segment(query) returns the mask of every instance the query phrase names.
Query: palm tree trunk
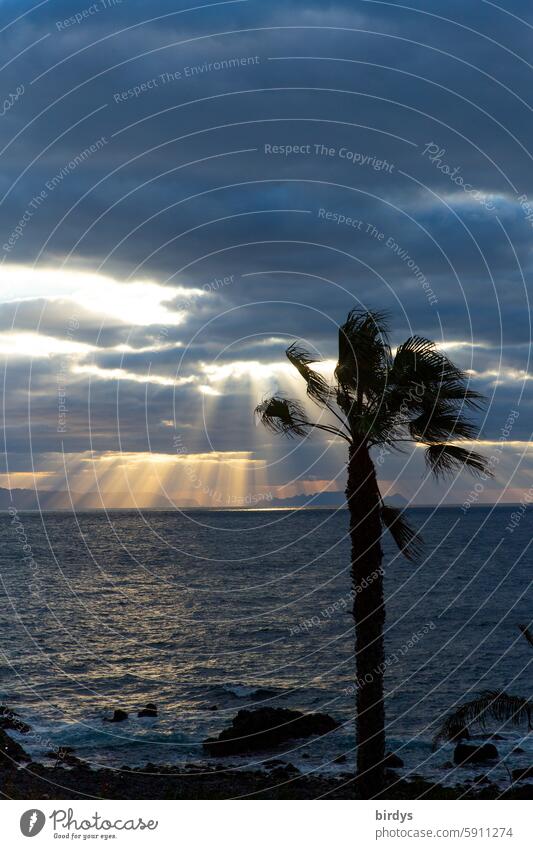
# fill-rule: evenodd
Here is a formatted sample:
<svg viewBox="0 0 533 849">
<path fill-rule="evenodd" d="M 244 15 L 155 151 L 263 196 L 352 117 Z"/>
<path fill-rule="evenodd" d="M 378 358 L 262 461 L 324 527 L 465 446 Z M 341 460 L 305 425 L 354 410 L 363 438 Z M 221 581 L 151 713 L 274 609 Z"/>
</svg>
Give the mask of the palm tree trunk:
<svg viewBox="0 0 533 849">
<path fill-rule="evenodd" d="M 383 690 L 384 654 L 384 639 L 383 635 L 385 616 L 383 587 L 380 508 L 381 502 L 374 466 L 366 444 L 350 447 L 346 494 L 350 515 L 350 532 L 352 551 L 351 574 L 354 597 L 353 612 L 355 622 L 356 684 L 357 789 L 361 798 L 374 798 L 384 788 L 385 719 Z"/>
</svg>

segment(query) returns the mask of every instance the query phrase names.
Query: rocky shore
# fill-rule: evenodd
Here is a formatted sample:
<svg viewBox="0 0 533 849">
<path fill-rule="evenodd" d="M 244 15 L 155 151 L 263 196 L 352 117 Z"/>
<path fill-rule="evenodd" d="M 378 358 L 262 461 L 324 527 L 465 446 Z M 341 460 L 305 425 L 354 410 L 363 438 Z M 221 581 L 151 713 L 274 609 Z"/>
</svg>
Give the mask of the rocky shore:
<svg viewBox="0 0 533 849">
<path fill-rule="evenodd" d="M 117 769 L 103 768 L 95 769 L 78 757 L 73 749 L 65 746 L 44 753 L 52 765 L 33 762 L 23 746 L 11 736 L 13 730 L 25 736 L 30 730 L 15 711 L 0 705 L 0 796 L 5 799 L 230 799 L 241 798 L 284 799 L 356 799 L 353 772 L 342 772 L 334 776 L 302 772 L 281 754 L 265 761 L 262 770 L 252 770 L 237 763 L 230 765 L 217 763 L 219 756 L 232 757 L 247 752 L 275 749 L 293 737 L 301 738 L 325 735 L 337 726 L 335 720 L 324 714 L 310 714 L 271 708 L 239 711 L 229 727 L 204 742 L 204 748 L 213 761 L 203 765 L 192 763 L 185 766 L 165 766 L 150 764 L 138 769 L 124 765 Z M 381 799 L 533 799 L 533 770 L 529 768 L 513 776 L 507 790 L 495 785 L 482 772 L 473 780 L 450 788 L 418 777 L 402 778 L 394 769 L 402 769 L 403 761 L 391 752 L 386 761 L 387 787 Z M 456 762 L 484 763 L 498 756 L 494 745 L 470 746 L 460 743 L 456 750 Z M 118 709 L 108 721 L 123 722 L 129 714 Z M 157 715 L 157 707 L 151 703 L 142 710 L 147 717 Z M 346 759 L 341 756 L 336 763 L 343 763 Z"/>
<path fill-rule="evenodd" d="M 62 799 L 69 800 L 89 798 L 106 799 L 234 799 L 241 798 L 264 799 L 356 799 L 352 775 L 347 773 L 336 778 L 313 775 L 302 775 L 289 764 L 275 767 L 269 772 L 249 771 L 236 768 L 191 765 L 186 768 L 148 766 L 137 769 L 123 767 L 117 770 L 105 769 L 94 770 L 84 765 L 48 767 L 34 762 L 17 766 L 4 760 L 0 765 L 0 792 L 3 799 Z M 494 785 L 445 787 L 418 779 L 407 781 L 389 777 L 391 784 L 381 798 L 400 800 L 427 799 L 531 799 L 533 786 L 525 783 L 504 791 Z"/>
</svg>

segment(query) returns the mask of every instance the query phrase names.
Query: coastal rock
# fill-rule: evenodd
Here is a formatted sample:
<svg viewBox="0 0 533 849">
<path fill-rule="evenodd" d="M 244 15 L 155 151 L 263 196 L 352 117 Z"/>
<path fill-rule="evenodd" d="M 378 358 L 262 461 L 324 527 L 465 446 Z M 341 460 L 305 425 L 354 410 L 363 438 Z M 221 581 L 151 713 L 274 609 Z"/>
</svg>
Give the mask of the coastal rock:
<svg viewBox="0 0 533 849">
<path fill-rule="evenodd" d="M 158 715 L 157 706 L 153 703 L 148 703 L 145 707 L 138 712 L 138 717 L 157 717 Z"/>
<path fill-rule="evenodd" d="M 0 754 L 4 756 L 2 766 L 4 766 L 6 761 L 31 761 L 30 757 L 19 744 L 11 738 L 0 728 Z"/>
<path fill-rule="evenodd" d="M 399 756 L 394 753 L 387 753 L 383 763 L 385 768 L 395 769 L 404 767 L 404 762 Z"/>
<path fill-rule="evenodd" d="M 517 781 L 524 780 L 533 779 L 533 766 L 531 766 L 526 768 L 518 769 L 512 771 L 512 775 L 513 781 Z"/>
<path fill-rule="evenodd" d="M 254 710 L 242 710 L 233 718 L 231 727 L 224 730 L 217 737 L 205 740 L 203 746 L 212 755 L 221 756 L 234 755 L 252 751 L 270 750 L 285 742 L 293 739 L 325 734 L 338 727 L 338 722 L 326 714 L 304 714 L 298 711 L 278 708 L 261 708 Z"/>
<path fill-rule="evenodd" d="M 454 753 L 454 763 L 457 765 L 468 765 L 472 763 L 481 763 L 492 760 L 497 760 L 499 756 L 496 746 L 490 743 L 486 743 L 480 746 L 470 745 L 463 743 L 459 743 L 456 747 Z"/>
<path fill-rule="evenodd" d="M 28 733 L 31 729 L 29 725 L 18 718 L 19 714 L 8 706 L 4 705 L 0 705 L 0 729 L 17 731 L 20 733 Z"/>
<path fill-rule="evenodd" d="M 63 764 L 69 766 L 81 766 L 83 762 L 74 754 L 75 750 L 71 747 L 67 746 L 60 746 L 56 749 L 46 752 L 45 756 L 56 760 L 56 766 Z"/>
<path fill-rule="evenodd" d="M 286 763 L 282 766 L 279 766 L 275 768 L 270 772 L 269 776 L 269 780 L 280 781 L 280 782 L 291 778 L 301 774 L 299 769 L 290 763 Z"/>
<path fill-rule="evenodd" d="M 13 730 L 23 734 L 27 733 L 31 730 L 30 726 L 26 723 L 20 720 L 8 715 L 9 716 L 0 716 L 0 729 L 7 730 Z"/>
<path fill-rule="evenodd" d="M 75 750 L 69 746 L 60 746 L 56 748 L 58 749 L 51 750 L 45 753 L 45 757 L 62 759 L 69 755 L 73 754 Z"/>
<path fill-rule="evenodd" d="M 346 755 L 340 755 L 333 760 L 333 763 L 338 764 L 343 764 L 347 762 L 347 758 Z"/>
<path fill-rule="evenodd" d="M 128 717 L 128 713 L 121 709 L 115 709 L 112 718 L 104 718 L 104 722 L 120 722 L 125 721 Z"/>
</svg>

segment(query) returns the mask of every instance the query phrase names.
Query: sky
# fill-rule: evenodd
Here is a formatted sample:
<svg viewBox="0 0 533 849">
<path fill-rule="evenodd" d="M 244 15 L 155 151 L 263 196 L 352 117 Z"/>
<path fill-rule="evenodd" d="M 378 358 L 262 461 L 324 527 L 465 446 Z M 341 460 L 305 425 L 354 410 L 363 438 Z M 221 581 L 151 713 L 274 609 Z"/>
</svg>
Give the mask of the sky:
<svg viewBox="0 0 533 849">
<path fill-rule="evenodd" d="M 300 340 L 325 361 L 320 367 L 329 374 L 335 361 L 338 326 L 352 307 L 388 310 L 393 347 L 413 333 L 431 338 L 469 373 L 473 388 L 486 394 L 478 447 L 492 458 L 493 479 L 480 483 L 462 474 L 442 485 L 427 477 L 421 450 L 387 456 L 377 465 L 382 489 L 416 504 L 518 502 L 532 495 L 530 309 L 533 196 L 531 79 L 532 10 L 526 2 L 425 2 L 408 5 L 371 0 L 343 2 L 232 0 L 216 3 L 61 0 L 0 2 L 3 105 L 0 109 L 0 353 L 3 365 L 3 458 L 0 486 L 72 493 L 74 505 L 90 492 L 106 506 L 268 506 L 274 499 L 344 488 L 345 445 L 315 433 L 303 441 L 286 442 L 257 426 L 252 409 L 271 391 L 302 396 L 302 388 L 283 353 L 289 342 Z"/>
</svg>

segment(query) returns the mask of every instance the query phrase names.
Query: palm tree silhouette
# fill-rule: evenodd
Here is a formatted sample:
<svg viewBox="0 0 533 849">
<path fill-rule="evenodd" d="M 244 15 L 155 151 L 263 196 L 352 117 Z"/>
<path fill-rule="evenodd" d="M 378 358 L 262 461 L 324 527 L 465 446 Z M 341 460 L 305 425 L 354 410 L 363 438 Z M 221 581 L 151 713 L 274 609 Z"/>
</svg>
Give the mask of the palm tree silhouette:
<svg viewBox="0 0 533 849">
<path fill-rule="evenodd" d="M 338 359 L 332 384 L 310 366 L 319 360 L 296 343 L 287 348 L 286 355 L 305 381 L 308 396 L 323 411 L 314 422 L 299 402 L 277 394 L 264 400 L 255 410 L 260 420 L 271 431 L 290 437 L 304 437 L 316 429 L 344 440 L 348 443 L 346 500 L 349 511 L 351 547 L 351 573 L 357 673 L 356 702 L 357 789 L 361 798 L 373 798 L 384 789 L 385 728 L 383 681 L 385 662 L 383 630 L 385 618 L 381 538 L 384 527 L 390 531 L 401 552 L 410 560 L 419 554 L 421 540 L 405 520 L 401 510 L 384 505 L 378 485 L 371 449 L 381 448 L 382 455 L 409 442 L 426 445 L 425 460 L 436 478 L 466 468 L 477 474 L 489 474 L 485 458 L 454 443 L 476 438 L 478 428 L 463 415 L 464 408 L 479 408 L 482 396 L 468 388 L 466 375 L 437 350 L 432 341 L 412 335 L 393 354 L 389 345 L 386 313 L 352 310 L 339 330 Z"/>
<path fill-rule="evenodd" d="M 485 731 L 489 721 L 517 726 L 525 724 L 529 731 L 533 730 L 533 702 L 531 698 L 509 694 L 504 691 L 488 690 L 480 693 L 474 698 L 461 704 L 445 717 L 436 734 L 434 740 L 435 746 L 440 742 L 451 740 L 456 741 L 469 736 L 469 730 L 471 726 L 477 724 Z M 533 635 L 526 625 L 518 626 L 528 643 L 533 647 Z"/>
</svg>

